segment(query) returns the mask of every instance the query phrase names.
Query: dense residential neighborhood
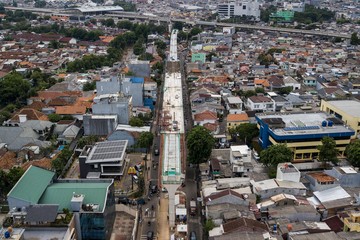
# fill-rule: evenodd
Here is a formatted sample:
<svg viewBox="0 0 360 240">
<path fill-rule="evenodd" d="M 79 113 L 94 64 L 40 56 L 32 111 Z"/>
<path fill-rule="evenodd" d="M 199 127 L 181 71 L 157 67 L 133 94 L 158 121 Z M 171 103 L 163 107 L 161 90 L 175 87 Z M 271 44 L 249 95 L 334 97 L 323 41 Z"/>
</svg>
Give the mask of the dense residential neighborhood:
<svg viewBox="0 0 360 240">
<path fill-rule="evenodd" d="M 127 239 L 131 240 L 202 239 L 218 240 L 233 239 L 269 240 L 280 239 L 360 239 L 360 68 L 360 41 L 358 37 L 360 27 L 360 5 L 353 1 L 267 1 L 263 0 L 186 2 L 142 1 L 9 1 L 0 4 L 0 239 Z"/>
</svg>

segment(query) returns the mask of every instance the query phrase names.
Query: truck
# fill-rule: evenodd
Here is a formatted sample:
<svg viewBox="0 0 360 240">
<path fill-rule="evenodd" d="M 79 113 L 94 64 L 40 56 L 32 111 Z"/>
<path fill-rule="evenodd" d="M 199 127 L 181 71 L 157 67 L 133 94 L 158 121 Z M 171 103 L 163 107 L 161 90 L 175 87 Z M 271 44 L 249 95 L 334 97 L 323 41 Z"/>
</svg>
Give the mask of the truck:
<svg viewBox="0 0 360 240">
<path fill-rule="evenodd" d="M 196 215 L 196 201 L 195 200 L 191 200 L 190 203 L 190 215 L 192 216 Z"/>
</svg>

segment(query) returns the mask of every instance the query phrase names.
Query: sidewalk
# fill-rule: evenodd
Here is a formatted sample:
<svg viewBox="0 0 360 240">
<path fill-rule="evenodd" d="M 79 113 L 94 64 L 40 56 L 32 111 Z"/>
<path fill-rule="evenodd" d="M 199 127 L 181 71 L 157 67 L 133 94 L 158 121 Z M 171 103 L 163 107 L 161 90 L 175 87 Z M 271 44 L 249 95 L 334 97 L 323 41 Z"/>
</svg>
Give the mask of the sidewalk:
<svg viewBox="0 0 360 240">
<path fill-rule="evenodd" d="M 162 193 L 162 195 L 160 200 L 160 204 L 157 222 L 157 239 L 160 240 L 166 240 L 170 239 L 169 223 L 168 218 L 168 196 L 166 199 Z"/>
</svg>

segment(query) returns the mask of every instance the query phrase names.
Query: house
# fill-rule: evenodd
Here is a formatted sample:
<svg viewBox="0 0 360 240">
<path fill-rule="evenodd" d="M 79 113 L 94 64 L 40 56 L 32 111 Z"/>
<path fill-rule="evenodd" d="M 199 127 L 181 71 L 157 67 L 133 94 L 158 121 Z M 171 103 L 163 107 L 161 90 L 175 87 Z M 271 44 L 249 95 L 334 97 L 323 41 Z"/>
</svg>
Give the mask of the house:
<svg viewBox="0 0 360 240">
<path fill-rule="evenodd" d="M 346 217 L 343 219 L 344 227 L 344 231 L 348 231 L 353 232 L 353 231 L 360 232 L 360 212 L 358 211 L 351 211 L 349 212 L 348 213 L 348 217 Z"/>
<path fill-rule="evenodd" d="M 300 172 L 292 163 L 279 163 L 277 167 L 277 170 L 276 179 L 283 181 L 300 182 L 301 173 Z"/>
<path fill-rule="evenodd" d="M 60 106 L 56 107 L 56 114 L 64 116 L 71 116 L 79 120 L 83 120 L 83 116 L 86 112 L 87 111 L 87 107 L 85 106 Z"/>
<path fill-rule="evenodd" d="M 289 181 L 283 180 L 283 181 L 275 179 L 269 179 L 257 182 L 253 180 L 250 181 L 250 182 L 253 188 L 253 192 L 259 196 L 263 199 L 266 199 L 278 194 L 285 193 L 297 196 L 305 196 L 307 188 L 302 183 L 298 182 Z"/>
<path fill-rule="evenodd" d="M 254 204 L 256 200 L 255 199 L 255 195 L 251 194 L 240 194 L 230 189 L 228 189 L 215 193 L 214 193 L 209 196 L 205 197 L 204 202 L 205 200 L 205 210 L 206 218 L 209 219 L 209 218 L 213 219 L 216 225 L 220 225 L 224 221 L 224 217 L 226 217 L 226 214 L 231 213 L 237 212 L 236 217 L 244 216 L 248 211 L 247 215 L 252 215 L 249 210 L 249 203 Z"/>
<path fill-rule="evenodd" d="M 17 225 L 31 226 L 40 229 L 45 229 L 50 225 L 57 226 L 57 220 L 63 218 L 66 213 L 63 209 L 68 209 L 74 216 L 71 220 L 72 222 L 65 232 L 75 232 L 76 239 L 109 239 L 112 231 L 111 230 L 115 220 L 115 214 L 114 183 L 113 179 L 71 179 L 61 180 L 56 178 L 55 173 L 35 166 L 30 166 L 8 194 L 7 199 L 11 211 L 9 213 L 11 218 L 15 219 Z M 64 223 L 60 226 L 64 227 Z"/>
<path fill-rule="evenodd" d="M 80 129 L 78 126 L 74 125 L 70 125 L 62 132 L 63 133 L 59 135 L 57 139 L 59 143 L 64 145 L 69 144 L 76 138 L 79 133 Z"/>
<path fill-rule="evenodd" d="M 260 222 L 249 218 L 241 217 L 223 224 L 219 227 L 217 227 L 209 231 L 209 239 L 213 240 L 230 239 L 228 238 L 235 239 L 264 239 L 263 234 L 268 233 L 268 228 L 265 223 Z"/>
<path fill-rule="evenodd" d="M 210 170 L 210 168 L 209 163 L 201 163 L 200 165 L 199 163 L 199 168 L 201 181 L 204 181 L 209 180 Z"/>
<path fill-rule="evenodd" d="M 360 173 L 352 167 L 350 166 L 345 166 L 343 167 L 334 167 L 330 170 L 326 170 L 324 171 L 327 175 L 331 176 L 337 180 L 341 187 L 348 187 L 352 188 L 360 186 Z"/>
<path fill-rule="evenodd" d="M 145 107 L 149 107 L 153 111 L 157 100 L 157 84 L 156 82 L 149 79 L 146 79 L 144 83 L 143 98 L 144 96 L 144 105 Z"/>
<path fill-rule="evenodd" d="M 268 209 L 269 218 L 276 220 L 279 219 L 287 219 L 291 222 L 308 221 L 318 222 L 321 218 L 321 215 L 313 206 L 309 205 L 284 205 L 282 206 L 278 206 L 271 208 Z"/>
<path fill-rule="evenodd" d="M 247 113 L 240 113 L 236 114 L 228 114 L 227 117 L 227 126 L 228 132 L 230 128 L 234 128 L 239 125 L 245 123 L 249 123 L 249 119 Z"/>
<path fill-rule="evenodd" d="M 216 113 L 214 112 L 209 111 L 205 111 L 201 113 L 194 114 L 194 125 L 197 125 L 204 126 L 204 124 L 209 123 L 215 124 L 217 122 L 218 118 Z"/>
<path fill-rule="evenodd" d="M 240 97 L 228 97 L 225 99 L 226 109 L 229 114 L 237 114 L 242 112 L 242 108 L 243 104 L 242 99 L 241 101 Z"/>
<path fill-rule="evenodd" d="M 339 184 L 335 178 L 323 172 L 311 172 L 306 174 L 305 173 L 305 177 L 309 182 L 310 190 L 315 191 L 320 191 L 332 188 L 338 186 L 339 186 Z"/>
<path fill-rule="evenodd" d="M 271 98 L 263 96 L 251 96 L 253 97 L 249 97 L 245 103 L 245 107 L 249 110 L 251 110 L 259 112 L 274 112 L 275 110 L 275 102 Z"/>
<path fill-rule="evenodd" d="M 232 167 L 233 174 L 236 176 L 246 175 L 248 172 L 252 172 L 253 170 L 253 166 L 251 162 L 251 152 L 250 148 L 246 145 L 240 145 L 236 146 L 231 146 L 230 149 L 230 163 Z"/>
<path fill-rule="evenodd" d="M 307 198 L 308 202 L 315 207 L 321 207 L 320 212 L 321 213 L 323 218 L 331 217 L 332 216 L 337 214 L 337 212 L 343 210 L 344 208 L 352 206 L 353 201 L 353 198 L 349 195 L 347 191 L 342 188 L 341 186 L 337 186 L 332 188 L 320 191 L 313 192 L 313 197 L 311 197 Z"/>
<path fill-rule="evenodd" d="M 51 143 L 49 141 L 45 141 L 45 138 L 49 132 L 51 127 L 54 124 L 49 121 L 28 120 L 25 122 L 20 123 L 20 126 L 11 127 L 5 126 L 0 128 L 0 143 L 6 143 L 9 150 L 15 151 L 19 151 L 25 146 L 30 146 L 28 145 L 36 146 L 42 148 L 50 147 Z"/>
<path fill-rule="evenodd" d="M 128 140 L 119 140 L 117 141 L 112 141 L 98 142 L 91 146 L 85 146 L 79 157 L 80 174 L 80 178 L 93 178 L 95 175 L 97 178 L 102 177 L 115 177 L 120 178 L 124 175 L 125 167 L 126 149 L 128 144 Z"/>
<path fill-rule="evenodd" d="M 312 76 L 308 76 L 303 79 L 303 84 L 306 86 L 312 87 L 316 87 L 317 81 L 318 80 L 314 77 Z"/>
</svg>

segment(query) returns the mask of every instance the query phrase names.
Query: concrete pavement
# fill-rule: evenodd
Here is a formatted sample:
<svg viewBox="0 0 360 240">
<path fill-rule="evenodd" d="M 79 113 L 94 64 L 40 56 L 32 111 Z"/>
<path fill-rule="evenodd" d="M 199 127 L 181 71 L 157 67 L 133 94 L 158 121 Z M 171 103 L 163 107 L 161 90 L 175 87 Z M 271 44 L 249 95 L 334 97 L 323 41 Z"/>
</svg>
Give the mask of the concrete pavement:
<svg viewBox="0 0 360 240">
<path fill-rule="evenodd" d="M 157 239 L 160 240 L 166 240 L 170 239 L 170 233 L 168 217 L 168 200 L 167 195 L 163 194 L 162 193 L 162 197 L 160 199 L 160 206 L 158 211 L 157 226 Z"/>
</svg>

